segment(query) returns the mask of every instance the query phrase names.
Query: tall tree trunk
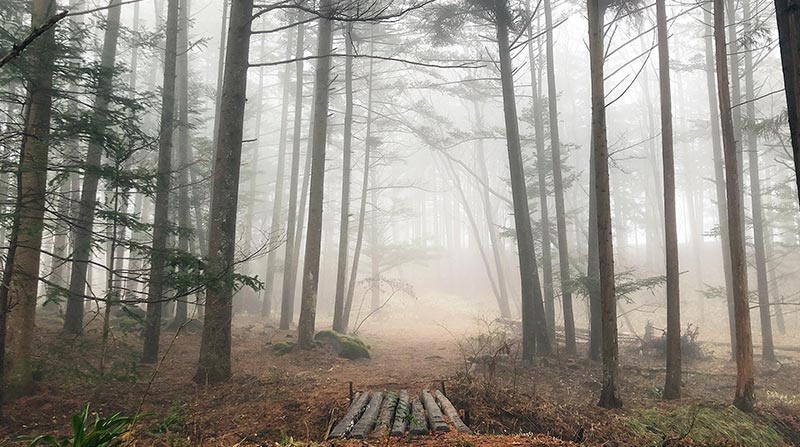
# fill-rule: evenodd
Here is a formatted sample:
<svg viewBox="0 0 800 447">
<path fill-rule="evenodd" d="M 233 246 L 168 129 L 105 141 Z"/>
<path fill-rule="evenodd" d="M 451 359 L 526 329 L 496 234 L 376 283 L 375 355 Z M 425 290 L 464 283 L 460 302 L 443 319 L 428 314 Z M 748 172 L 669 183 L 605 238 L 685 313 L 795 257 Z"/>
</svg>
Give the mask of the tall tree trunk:
<svg viewBox="0 0 800 447">
<path fill-rule="evenodd" d="M 602 357 L 602 308 L 600 291 L 598 239 L 596 187 L 595 161 L 595 152 L 592 145 L 590 155 L 589 202 L 589 207 L 587 253 L 587 276 L 589 288 L 590 338 L 589 345 L 589 355 L 592 360 L 599 361 Z"/>
<path fill-rule="evenodd" d="M 737 384 L 734 405 L 744 411 L 752 411 L 754 400 L 753 359 L 747 281 L 746 262 L 742 237 L 743 219 L 739 174 L 729 87 L 727 59 L 727 45 L 725 33 L 724 0 L 714 0 L 714 31 L 716 54 L 717 84 L 725 163 L 727 209 L 729 229 L 729 240 L 732 268 L 736 337 Z"/>
<path fill-rule="evenodd" d="M 536 351 L 545 355 L 550 353 L 551 345 L 548 336 L 537 266 L 530 218 L 516 108 L 513 78 L 513 70 L 509 45 L 508 34 L 510 19 L 505 2 L 500 2 L 504 4 L 498 8 L 496 16 L 496 32 L 499 52 L 505 126 L 514 211 L 514 216 L 520 268 L 522 301 L 523 348 L 522 361 L 531 362 Z"/>
<path fill-rule="evenodd" d="M 308 349 L 313 347 L 320 263 L 325 164 L 325 156 L 328 121 L 329 90 L 332 46 L 332 22 L 328 17 L 333 11 L 332 0 L 322 0 L 319 7 L 321 14 L 318 35 L 317 65 L 315 75 L 315 84 L 312 145 L 311 158 L 312 156 L 310 197 L 305 252 L 300 316 L 298 326 L 298 343 L 301 348 Z"/>
<path fill-rule="evenodd" d="M 167 242 L 169 230 L 169 201 L 172 165 L 172 136 L 174 124 L 175 94 L 177 55 L 178 16 L 179 10 L 178 0 L 168 0 L 167 7 L 166 40 L 164 66 L 164 79 L 162 91 L 162 103 L 160 121 L 159 146 L 156 180 L 156 191 L 153 233 L 153 244 L 150 259 L 150 269 L 148 297 L 144 330 L 144 341 L 142 363 L 156 363 L 158 356 L 166 273 Z"/>
<path fill-rule="evenodd" d="M 344 321 L 343 315 L 345 304 L 349 236 L 350 204 L 351 154 L 353 107 L 353 88 L 352 84 L 353 72 L 353 66 L 352 50 L 353 44 L 352 35 L 353 25 L 348 23 L 345 38 L 346 53 L 345 68 L 345 103 L 343 149 L 343 165 L 339 238 L 336 285 L 334 307 L 333 330 L 341 333 L 346 332 L 347 327 L 343 325 Z"/>
<path fill-rule="evenodd" d="M 282 223 L 284 191 L 285 163 L 287 148 L 288 120 L 289 104 L 291 91 L 290 72 L 289 66 L 285 66 L 282 74 L 283 78 L 283 88 L 281 110 L 281 123 L 278 146 L 278 154 L 274 197 L 269 238 L 278 237 Z M 267 266 L 261 311 L 262 316 L 269 318 L 271 314 L 276 262 L 277 262 L 278 248 L 273 248 L 267 256 Z M 287 34 L 287 43 L 290 44 L 294 39 L 295 31 L 292 27 Z M 287 58 L 291 56 L 291 48 L 287 44 Z M 288 242 L 284 247 L 285 253 L 288 253 L 289 246 Z"/>
<path fill-rule="evenodd" d="M 660 91 L 662 156 L 663 164 L 665 249 L 666 255 L 667 320 L 666 377 L 663 398 L 668 399 L 678 399 L 681 394 L 681 334 L 680 311 L 680 279 L 677 228 L 675 178 L 673 141 L 672 102 L 670 75 L 667 17 L 665 0 L 656 0 L 659 65 L 659 79 Z"/>
<path fill-rule="evenodd" d="M 33 387 L 31 356 L 40 263 L 40 254 L 45 206 L 52 97 L 52 81 L 54 68 L 55 48 L 54 30 L 50 29 L 37 39 L 29 50 L 33 68 L 27 89 L 23 138 L 16 181 L 17 191 L 9 245 L 0 290 L 0 376 L 4 380 L 0 390 L 6 390 L 13 396 L 29 394 Z M 31 29 L 36 29 L 48 21 L 56 13 L 57 3 L 53 0 L 32 0 Z M 6 392 L 0 391 L 0 404 Z M 8 365 L 4 363 L 8 354 Z"/>
<path fill-rule="evenodd" d="M 795 169 L 797 194 L 800 198 L 800 7 L 797 0 L 775 0 L 776 17 L 783 73 L 788 116 Z"/>
<path fill-rule="evenodd" d="M 571 289 L 571 278 L 569 258 L 569 249 L 567 239 L 566 214 L 564 200 L 564 191 L 561 162 L 561 153 L 558 118 L 558 103 L 554 65 L 554 51 L 553 24 L 551 6 L 551 0 L 544 0 L 546 41 L 548 97 L 549 119 L 555 205 L 556 205 L 556 215 L 561 291 L 565 336 L 565 349 L 567 354 L 575 354 L 576 346 L 575 325 Z"/>
<path fill-rule="evenodd" d="M 598 405 L 608 408 L 617 408 L 623 406 L 618 389 L 619 361 L 618 356 L 617 323 L 613 251 L 613 244 L 609 181 L 609 159 L 607 138 L 604 78 L 604 46 L 603 35 L 605 6 L 600 0 L 588 0 L 589 43 L 591 74 L 592 120 L 592 151 L 594 155 L 599 265 L 600 290 L 602 323 L 602 346 L 603 370 L 602 389 Z"/>
<path fill-rule="evenodd" d="M 526 0 L 526 7 L 529 17 L 527 30 L 530 41 L 527 46 L 528 52 L 532 90 L 532 104 L 535 133 L 536 163 L 537 167 L 540 209 L 540 231 L 542 255 L 542 266 L 545 319 L 547 326 L 548 337 L 555 342 L 555 300 L 553 286 L 553 280 L 551 246 L 550 225 L 547 197 L 547 175 L 545 151 L 543 115 L 540 87 L 536 77 L 534 50 L 533 51 L 534 37 L 532 25 L 533 20 L 530 10 L 530 0 Z"/>
<path fill-rule="evenodd" d="M 476 158 L 478 170 L 482 183 L 480 190 L 484 213 L 484 217 L 487 226 L 497 280 L 497 285 L 498 293 L 497 297 L 500 313 L 503 318 L 511 318 L 507 285 L 500 244 L 498 240 L 496 225 L 494 221 L 494 214 L 488 186 L 488 175 L 484 150 L 483 139 L 479 139 L 477 143 Z M 476 126 L 479 130 L 483 130 L 483 121 L 480 113 L 480 109 L 477 102 L 473 104 L 475 108 Z"/>
<path fill-rule="evenodd" d="M 218 56 L 217 75 L 215 95 L 215 108 L 213 134 L 212 148 L 216 149 L 218 145 L 220 129 L 222 94 L 225 67 L 227 38 L 226 33 L 228 29 L 228 17 L 229 5 L 232 0 L 222 0 L 222 15 Z M 215 160 L 212 156 L 212 171 Z"/>
<path fill-rule="evenodd" d="M 296 79 L 293 127 L 293 142 L 291 162 L 291 171 L 289 185 L 288 213 L 286 243 L 283 273 L 282 293 L 279 328 L 285 330 L 289 329 L 294 313 L 294 293 L 296 280 L 293 272 L 297 262 L 295 255 L 295 247 L 298 243 L 298 235 L 296 231 L 298 210 L 297 204 L 299 183 L 300 155 L 301 140 L 304 75 L 303 71 L 304 63 L 302 58 L 304 51 L 304 26 L 302 22 L 297 28 L 297 37 L 295 55 L 296 61 L 295 75 Z M 300 19 L 302 15 L 298 14 L 296 19 Z"/>
<path fill-rule="evenodd" d="M 214 280 L 208 287 L 206 297 L 206 306 L 198 367 L 193 381 L 200 384 L 226 382 L 231 376 L 231 325 L 235 264 L 237 205 L 247 81 L 247 75 L 253 4 L 253 0 L 233 0 L 231 4 L 230 19 L 223 85 L 219 140 L 215 152 L 215 162 L 213 174 L 212 199 L 209 220 L 209 261 L 208 268 Z"/>
<path fill-rule="evenodd" d="M 735 358 L 736 344 L 735 321 L 733 303 L 733 285 L 726 203 L 724 168 L 722 149 L 719 111 L 717 103 L 713 45 L 713 31 L 705 37 L 705 50 L 706 76 L 710 118 L 710 125 L 714 167 L 714 177 L 720 237 L 722 252 L 728 319 L 731 350 L 731 359 Z M 713 21 L 713 13 L 706 9 L 704 13 L 704 21 L 710 25 Z"/>
<path fill-rule="evenodd" d="M 100 166 L 104 152 L 104 140 L 103 135 L 107 126 L 110 97 L 113 89 L 113 74 L 116 56 L 121 11 L 120 0 L 112 0 L 108 12 L 96 94 L 93 106 L 93 121 L 96 128 L 87 151 L 84 177 L 76 224 L 73 235 L 73 260 L 67 305 L 64 323 L 64 332 L 75 334 L 81 333 L 83 326 L 83 308 L 87 276 L 87 269 L 93 243 L 93 228 L 99 178 L 97 171 Z"/>
<path fill-rule="evenodd" d="M 371 166 L 372 128 L 373 84 L 374 59 L 371 58 L 369 64 L 369 71 L 367 81 L 368 86 L 367 99 L 367 111 L 366 124 L 364 165 L 363 169 L 361 189 L 361 195 L 359 203 L 359 216 L 357 226 L 357 230 L 356 241 L 353 253 L 352 267 L 350 273 L 347 289 L 347 293 L 343 313 L 343 328 L 348 329 L 352 306 L 362 248 L 366 213 L 367 199 Z M 373 42 L 370 41 L 370 54 L 373 54 Z"/>
<path fill-rule="evenodd" d="M 381 289 L 380 259 L 381 255 L 381 246 L 378 229 L 379 222 L 378 205 L 378 191 L 377 186 L 380 184 L 378 180 L 378 169 L 371 169 L 370 172 L 371 177 L 370 182 L 373 186 L 370 191 L 370 201 L 373 205 L 376 212 L 373 215 L 369 225 L 370 253 L 370 292 L 371 298 L 370 302 L 372 311 L 376 311 L 380 303 Z"/>
<path fill-rule="evenodd" d="M 755 106 L 753 49 L 745 42 L 745 79 L 746 111 L 748 126 L 746 126 L 746 137 L 749 162 L 749 169 L 750 189 L 752 205 L 751 210 L 754 236 L 753 240 L 755 255 L 755 261 L 762 343 L 762 357 L 764 361 L 771 362 L 776 361 L 773 339 L 770 302 L 766 260 L 765 234 L 759 167 L 757 137 L 754 127 L 756 120 Z M 748 32 L 752 26 L 751 6 L 749 0 L 743 0 L 743 20 Z"/>
<path fill-rule="evenodd" d="M 190 0 L 180 0 L 178 43 L 179 53 L 177 63 L 177 77 L 176 81 L 178 112 L 178 149 L 177 153 L 178 175 L 178 224 L 181 230 L 178 236 L 178 250 L 184 253 L 189 253 L 190 247 L 189 232 L 191 228 L 189 190 L 189 172 L 191 168 L 189 158 L 191 139 L 189 121 L 189 65 L 188 61 L 189 43 L 188 33 Z M 188 297 L 185 290 L 177 290 L 177 298 L 174 319 L 170 326 L 177 331 L 188 319 Z"/>
</svg>

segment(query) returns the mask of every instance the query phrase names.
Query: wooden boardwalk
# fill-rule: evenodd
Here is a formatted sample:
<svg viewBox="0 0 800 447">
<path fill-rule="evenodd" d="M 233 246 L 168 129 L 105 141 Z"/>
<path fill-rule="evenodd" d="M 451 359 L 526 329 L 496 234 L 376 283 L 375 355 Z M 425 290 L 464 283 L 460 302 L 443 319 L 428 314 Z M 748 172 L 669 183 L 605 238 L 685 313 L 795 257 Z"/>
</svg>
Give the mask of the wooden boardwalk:
<svg viewBox="0 0 800 447">
<path fill-rule="evenodd" d="M 439 390 L 434 391 L 424 390 L 418 395 L 411 396 L 406 389 L 398 392 L 370 392 L 356 393 L 350 406 L 344 416 L 330 432 L 328 439 L 346 438 L 355 439 L 380 438 L 388 435 L 397 437 L 422 435 L 453 430 L 463 433 L 471 433 L 470 429 L 462 420 L 459 413 L 447 397 Z"/>
</svg>

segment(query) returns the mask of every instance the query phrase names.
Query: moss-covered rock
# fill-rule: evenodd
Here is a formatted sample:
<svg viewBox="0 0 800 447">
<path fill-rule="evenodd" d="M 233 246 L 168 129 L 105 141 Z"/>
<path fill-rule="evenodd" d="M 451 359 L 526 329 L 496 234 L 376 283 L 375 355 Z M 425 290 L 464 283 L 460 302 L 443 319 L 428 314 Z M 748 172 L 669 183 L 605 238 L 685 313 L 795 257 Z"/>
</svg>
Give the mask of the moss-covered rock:
<svg viewBox="0 0 800 447">
<path fill-rule="evenodd" d="M 369 346 L 365 344 L 362 340 L 357 337 L 343 334 L 331 330 L 319 331 L 315 336 L 315 341 L 323 345 L 328 346 L 336 352 L 339 357 L 345 358 L 350 360 L 367 359 L 371 358 L 369 351 Z"/>
</svg>

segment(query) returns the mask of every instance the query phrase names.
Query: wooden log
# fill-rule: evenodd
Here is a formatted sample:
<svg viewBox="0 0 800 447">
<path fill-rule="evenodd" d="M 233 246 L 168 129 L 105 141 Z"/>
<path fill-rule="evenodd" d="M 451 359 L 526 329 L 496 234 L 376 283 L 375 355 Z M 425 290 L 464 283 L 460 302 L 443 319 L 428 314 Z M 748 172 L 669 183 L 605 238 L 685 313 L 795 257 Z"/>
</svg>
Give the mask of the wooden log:
<svg viewBox="0 0 800 447">
<path fill-rule="evenodd" d="M 351 431 L 349 437 L 356 439 L 365 439 L 372 430 L 378 417 L 384 397 L 384 392 L 376 392 L 373 393 L 369 403 L 360 418 Z"/>
<path fill-rule="evenodd" d="M 448 432 L 450 429 L 446 422 L 443 414 L 429 390 L 423 390 L 421 396 L 421 400 L 423 404 L 431 431 L 436 432 Z"/>
<path fill-rule="evenodd" d="M 411 407 L 409 401 L 409 396 L 407 390 L 402 390 L 399 396 L 396 408 L 393 424 L 391 430 L 391 436 L 397 436 L 401 437 L 405 435 L 409 414 L 410 416 Z"/>
<path fill-rule="evenodd" d="M 414 436 L 428 434 L 428 425 L 426 421 L 426 411 L 419 397 L 414 397 L 414 398 L 411 404 L 412 416 L 409 426 L 409 435 Z"/>
<path fill-rule="evenodd" d="M 385 396 L 379 416 L 376 422 L 375 428 L 372 433 L 372 438 L 379 438 L 384 437 L 390 432 L 394 418 L 396 409 L 398 404 L 399 396 L 393 392 L 389 392 Z"/>
<path fill-rule="evenodd" d="M 457 410 L 446 396 L 441 391 L 437 390 L 435 392 L 435 397 L 436 401 L 442 409 L 445 414 L 458 432 L 465 433 L 471 433 L 471 429 L 463 422 Z"/>
<path fill-rule="evenodd" d="M 349 408 L 345 415 L 329 434 L 328 438 L 345 438 L 361 415 L 368 404 L 370 393 L 368 392 L 364 392 L 355 399 Z"/>
</svg>

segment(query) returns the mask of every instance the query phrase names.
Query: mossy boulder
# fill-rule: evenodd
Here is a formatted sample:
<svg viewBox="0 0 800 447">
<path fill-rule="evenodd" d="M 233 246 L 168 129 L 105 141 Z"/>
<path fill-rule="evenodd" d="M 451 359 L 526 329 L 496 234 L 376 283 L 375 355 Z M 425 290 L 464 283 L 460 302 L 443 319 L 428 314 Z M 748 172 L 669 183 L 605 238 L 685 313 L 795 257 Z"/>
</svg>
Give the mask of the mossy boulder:
<svg viewBox="0 0 800 447">
<path fill-rule="evenodd" d="M 367 359 L 371 358 L 369 351 L 369 346 L 365 344 L 362 340 L 357 337 L 343 334 L 330 330 L 318 332 L 315 336 L 315 341 L 323 345 L 328 346 L 340 357 L 345 358 L 350 360 Z"/>
</svg>

